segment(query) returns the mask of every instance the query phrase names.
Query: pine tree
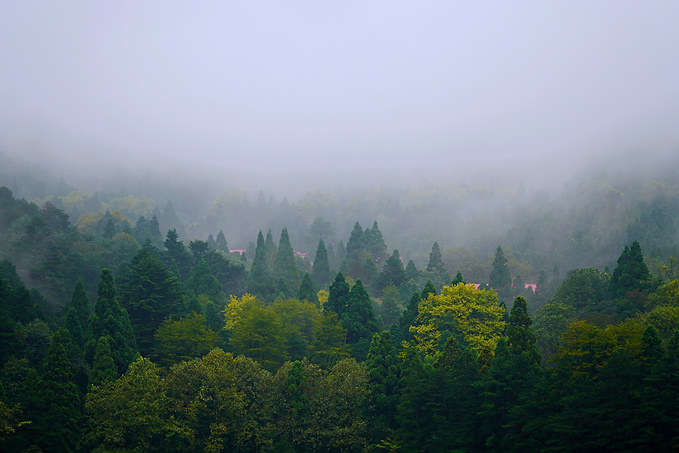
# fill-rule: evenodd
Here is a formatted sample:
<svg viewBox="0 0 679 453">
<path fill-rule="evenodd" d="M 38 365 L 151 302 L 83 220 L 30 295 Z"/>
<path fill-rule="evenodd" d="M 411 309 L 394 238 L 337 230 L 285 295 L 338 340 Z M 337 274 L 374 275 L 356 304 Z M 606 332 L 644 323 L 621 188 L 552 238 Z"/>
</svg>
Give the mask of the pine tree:
<svg viewBox="0 0 679 453">
<path fill-rule="evenodd" d="M 442 256 L 438 242 L 434 242 L 432 249 L 429 255 L 429 259 L 427 267 L 427 271 L 434 271 L 442 273 L 446 271 L 444 264 L 442 260 Z"/>
<path fill-rule="evenodd" d="M 405 280 L 405 273 L 401 259 L 398 250 L 394 250 L 393 254 L 387 259 L 381 273 L 379 274 L 377 286 L 378 291 L 381 291 L 388 286 L 392 285 L 398 288 Z"/>
<path fill-rule="evenodd" d="M 229 251 L 226 239 L 224 234 L 221 228 L 216 238 L 216 242 L 217 250 L 221 251 L 225 253 L 229 253 Z"/>
<path fill-rule="evenodd" d="M 631 247 L 625 246 L 624 250 L 618 259 L 617 265 L 612 274 L 611 277 L 609 290 L 613 298 L 623 298 L 629 292 L 633 290 L 644 290 L 646 281 L 651 277 L 647 266 L 644 262 L 640 246 L 638 242 L 634 241 Z"/>
<path fill-rule="evenodd" d="M 275 280 L 282 279 L 284 280 L 289 292 L 285 294 L 286 298 L 296 295 L 299 290 L 300 278 L 300 274 L 295 262 L 294 252 L 290 242 L 287 228 L 283 228 L 282 230 L 274 265 L 274 276 Z"/>
<path fill-rule="evenodd" d="M 522 296 L 518 296 L 514 301 L 510 314 L 507 327 L 507 339 L 509 348 L 512 353 L 516 355 L 527 354 L 534 365 L 539 365 L 541 361 L 541 357 L 536 346 L 536 337 L 532 332 L 530 327 L 533 323 L 527 312 L 526 300 Z"/>
<path fill-rule="evenodd" d="M 76 283 L 68 308 L 73 307 L 78 316 L 81 328 L 86 330 L 87 329 L 91 312 L 90 302 L 86 292 L 83 280 L 79 278 Z"/>
<path fill-rule="evenodd" d="M 416 280 L 418 277 L 419 273 L 417 269 L 413 260 L 409 260 L 405 268 L 405 276 L 406 280 Z"/>
<path fill-rule="evenodd" d="M 501 290 L 511 286 L 512 282 L 511 276 L 507 264 L 507 259 L 504 254 L 502 248 L 498 245 L 489 278 L 489 283 L 492 288 L 496 290 Z"/>
<path fill-rule="evenodd" d="M 377 319 L 375 318 L 372 306 L 372 302 L 360 279 L 358 279 L 350 291 L 347 302 L 346 312 L 341 315 L 340 319 L 343 325 L 347 330 L 347 342 L 350 346 L 352 350 L 352 355 L 358 360 L 365 360 L 368 352 L 371 338 L 379 329 Z"/>
<path fill-rule="evenodd" d="M 314 303 L 318 308 L 319 306 L 316 287 L 315 289 L 311 276 L 307 271 L 302 278 L 297 296 L 300 301 L 304 301 L 305 300 Z"/>
<path fill-rule="evenodd" d="M 334 281 L 330 286 L 328 300 L 325 306 L 333 311 L 341 318 L 342 316 L 347 310 L 350 287 L 346 281 L 341 271 L 336 276 Z"/>
<path fill-rule="evenodd" d="M 265 246 L 267 261 L 267 265 L 268 269 L 273 270 L 275 264 L 275 260 L 277 255 L 277 247 L 273 239 L 272 230 L 268 229 L 264 244 Z"/>
<path fill-rule="evenodd" d="M 371 399 L 370 404 L 370 410 L 372 421 L 373 440 L 376 442 L 389 436 L 396 427 L 395 416 L 399 399 L 398 390 L 401 364 L 397 352 L 392 343 L 390 332 L 386 331 L 381 333 L 377 333 L 373 336 L 366 361 L 369 375 L 369 383 Z"/>
<path fill-rule="evenodd" d="M 323 239 L 320 239 L 316 252 L 313 264 L 312 272 L 311 276 L 314 284 L 319 288 L 325 288 L 332 280 L 331 270 L 330 270 L 328 253 Z"/>
<path fill-rule="evenodd" d="M 39 406 L 41 410 L 37 421 L 36 419 L 38 436 L 37 443 L 44 452 L 69 452 L 74 451 L 80 438 L 80 401 L 76 385 L 71 380 L 71 367 L 61 340 L 59 332 L 54 334 L 39 383 Z"/>
<path fill-rule="evenodd" d="M 108 381 L 112 381 L 118 378 L 119 376 L 118 370 L 112 358 L 110 345 L 106 336 L 99 337 L 95 351 L 93 363 L 89 375 L 89 386 L 99 386 Z"/>
<path fill-rule="evenodd" d="M 418 315 L 418 308 L 421 298 L 420 293 L 415 291 L 409 301 L 408 305 L 399 320 L 399 326 L 401 339 L 408 342 L 413 340 L 414 336 L 410 331 L 410 326 L 412 326 Z"/>
<path fill-rule="evenodd" d="M 269 266 L 268 251 L 267 253 L 264 237 L 260 229 L 257 240 L 257 244 L 248 282 L 246 291 L 250 294 L 264 301 L 270 301 L 276 290 Z"/>
<path fill-rule="evenodd" d="M 139 352 L 145 357 L 152 351 L 153 335 L 164 319 L 170 316 L 183 316 L 186 312 L 186 298 L 181 284 L 174 274 L 163 264 L 152 245 L 147 242 L 131 261 L 128 275 L 125 284 L 121 285 L 120 292 L 121 305 L 127 309 L 135 334 L 136 341 Z"/>
<path fill-rule="evenodd" d="M 374 262 L 381 263 L 387 255 L 387 247 L 383 239 L 383 235 L 379 229 L 377 221 L 374 221 L 372 228 L 364 233 L 364 237 L 366 238 L 366 245 L 368 250 L 371 254 Z"/>
<path fill-rule="evenodd" d="M 111 346 L 111 352 L 119 373 L 123 373 L 134 359 L 136 352 L 136 343 L 134 334 L 127 311 L 119 305 L 116 296 L 116 291 L 112 275 L 109 269 L 103 269 L 98 290 L 98 297 L 94 307 L 94 313 L 91 318 L 89 329 L 89 338 L 86 348 L 86 359 L 92 363 L 97 342 L 100 337 L 106 336 Z"/>
<path fill-rule="evenodd" d="M 186 289 L 197 296 L 205 296 L 217 303 L 225 303 L 225 296 L 222 286 L 213 275 L 209 265 L 208 264 L 204 258 L 197 265 L 192 276 L 186 281 Z"/>
<path fill-rule="evenodd" d="M 466 284 L 466 283 L 463 279 L 461 272 L 458 269 L 458 271 L 455 278 L 453 280 L 452 279 L 451 286 L 454 286 L 458 284 Z"/>
</svg>

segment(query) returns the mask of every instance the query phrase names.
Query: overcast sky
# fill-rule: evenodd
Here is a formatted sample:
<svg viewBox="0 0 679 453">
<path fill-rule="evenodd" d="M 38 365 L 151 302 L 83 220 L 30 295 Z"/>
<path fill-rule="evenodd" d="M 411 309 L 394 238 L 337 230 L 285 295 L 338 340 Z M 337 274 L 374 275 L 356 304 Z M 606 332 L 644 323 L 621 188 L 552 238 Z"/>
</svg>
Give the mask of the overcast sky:
<svg viewBox="0 0 679 453">
<path fill-rule="evenodd" d="M 349 1 L 81 2 L 28 1 L 0 1 L 0 153 L 43 159 L 119 162 L 139 166 L 193 163 L 227 171 L 248 172 L 263 169 L 271 173 L 344 172 L 358 166 L 401 177 L 413 168 L 452 169 L 483 166 L 501 160 L 520 165 L 547 158 L 563 164 L 609 154 L 654 156 L 663 153 L 679 153 L 679 1 Z"/>
</svg>

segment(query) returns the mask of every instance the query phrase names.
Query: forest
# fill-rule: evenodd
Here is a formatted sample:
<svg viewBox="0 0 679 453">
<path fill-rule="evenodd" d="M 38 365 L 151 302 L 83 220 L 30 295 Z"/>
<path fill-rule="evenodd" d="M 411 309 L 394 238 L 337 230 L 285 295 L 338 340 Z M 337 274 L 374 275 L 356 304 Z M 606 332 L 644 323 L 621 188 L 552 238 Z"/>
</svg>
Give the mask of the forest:
<svg viewBox="0 0 679 453">
<path fill-rule="evenodd" d="M 0 170 L 0 449 L 4 452 L 220 452 L 489 452 L 676 451 L 679 447 L 679 173 L 676 166 L 658 172 L 592 173 L 571 181 L 558 191 L 531 191 L 517 185 L 463 183 L 403 188 L 309 191 L 295 199 L 278 199 L 272 194 L 198 184 L 144 180 L 103 182 L 99 191 L 87 192 L 41 169 L 18 167 L 5 160 Z"/>
</svg>

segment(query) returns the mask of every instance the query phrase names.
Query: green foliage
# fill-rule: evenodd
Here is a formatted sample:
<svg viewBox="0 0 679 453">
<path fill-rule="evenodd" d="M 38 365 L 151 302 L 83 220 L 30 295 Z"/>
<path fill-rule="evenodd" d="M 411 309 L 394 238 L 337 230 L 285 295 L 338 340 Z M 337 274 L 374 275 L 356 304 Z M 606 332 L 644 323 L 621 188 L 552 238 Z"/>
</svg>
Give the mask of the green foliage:
<svg viewBox="0 0 679 453">
<path fill-rule="evenodd" d="M 566 331 L 571 323 L 575 318 L 575 311 L 573 307 L 559 302 L 550 302 L 537 311 L 533 327 L 533 331 L 536 337 L 536 345 L 541 356 L 547 361 L 554 355 L 563 344 L 562 333 Z"/>
<path fill-rule="evenodd" d="M 100 386 L 109 381 L 113 381 L 119 377 L 120 375 L 112 357 L 111 350 L 107 337 L 103 336 L 98 340 L 94 355 L 94 358 L 89 376 L 89 386 Z"/>
<path fill-rule="evenodd" d="M 625 246 L 624 250 L 618 259 L 616 267 L 611 276 L 609 290 L 613 298 L 623 298 L 627 293 L 636 289 L 641 290 L 645 289 L 646 283 L 650 276 L 648 269 L 644 261 L 640 246 L 638 242 L 634 241 L 630 247 Z"/>
<path fill-rule="evenodd" d="M 196 266 L 192 275 L 186 282 L 186 289 L 197 296 L 203 295 L 208 297 L 213 301 L 217 303 L 223 304 L 225 300 L 222 286 L 213 275 L 209 265 L 205 259 L 201 259 Z"/>
<path fill-rule="evenodd" d="M 390 333 L 387 331 L 373 335 L 369 352 L 365 363 L 369 374 L 369 380 L 370 400 L 369 413 L 371 417 L 372 439 L 376 442 L 389 436 L 396 427 L 395 416 L 398 403 L 398 387 L 401 364 L 396 350 L 392 343 Z"/>
<path fill-rule="evenodd" d="M 311 351 L 311 358 L 314 363 L 325 369 L 330 368 L 340 360 L 349 357 L 349 350 L 346 342 L 347 332 L 345 328 L 341 325 L 336 313 L 332 311 L 325 310 L 317 321 L 314 327 L 314 339 L 310 345 Z"/>
<path fill-rule="evenodd" d="M 250 273 L 246 291 L 264 301 L 268 301 L 272 298 L 276 291 L 274 282 L 271 271 L 269 256 L 261 230 L 257 239 L 257 245 Z"/>
<path fill-rule="evenodd" d="M 262 367 L 270 371 L 275 371 L 288 357 L 286 350 L 286 339 L 283 333 L 283 324 L 272 306 L 267 307 L 257 304 L 252 304 L 242 311 L 240 319 L 234 329 L 229 343 L 236 353 L 248 356 L 260 363 Z"/>
<path fill-rule="evenodd" d="M 89 339 L 86 345 L 86 357 L 91 364 L 99 337 L 106 336 L 111 348 L 111 353 L 119 373 L 122 374 L 133 360 L 136 354 L 136 345 L 134 333 L 126 310 L 120 307 L 116 297 L 116 290 L 110 270 L 102 269 L 101 279 L 98 289 L 98 296 L 94 308 L 94 313 L 90 319 L 89 332 Z"/>
<path fill-rule="evenodd" d="M 518 296 L 514 301 L 510 314 L 507 326 L 507 340 L 509 348 L 512 354 L 516 355 L 527 354 L 533 364 L 539 365 L 541 361 L 541 357 L 536 346 L 536 338 L 531 329 L 533 322 L 529 316 L 527 311 L 525 298 Z"/>
<path fill-rule="evenodd" d="M 85 406 L 86 420 L 83 444 L 93 451 L 109 451 L 120 450 L 152 452 L 181 451 L 190 446 L 192 441 L 191 432 L 177 420 L 169 416 L 169 401 L 166 395 L 166 383 L 160 378 L 157 367 L 148 359 L 141 357 L 130 365 L 129 370 L 116 381 L 109 381 L 100 386 L 93 387 L 87 396 Z"/>
<path fill-rule="evenodd" d="M 303 275 L 297 297 L 299 300 L 306 301 L 313 303 L 318 307 L 319 307 L 317 292 L 311 277 L 308 272 Z"/>
<path fill-rule="evenodd" d="M 137 346 L 142 355 L 148 356 L 152 352 L 155 331 L 167 317 L 184 315 L 186 311 L 185 295 L 180 282 L 160 259 L 155 249 L 149 244 L 145 244 L 130 263 L 129 270 L 120 289 L 121 303 L 128 311 L 130 320 L 134 329 Z"/>
<path fill-rule="evenodd" d="M 40 408 L 39 416 L 36 421 L 36 428 L 38 435 L 36 442 L 44 452 L 69 452 L 74 451 L 80 438 L 80 401 L 77 388 L 71 379 L 71 367 L 62 344 L 60 333 L 55 333 L 40 377 L 39 386 L 40 391 L 38 404 Z"/>
<path fill-rule="evenodd" d="M 176 320 L 171 317 L 166 319 L 160 326 L 154 335 L 155 343 L 152 356 L 160 365 L 167 366 L 186 360 L 202 357 L 215 347 L 217 343 L 217 334 L 206 326 L 205 318 L 202 314 L 192 313 L 183 318 Z"/>
<path fill-rule="evenodd" d="M 492 269 L 489 276 L 489 283 L 492 288 L 499 290 L 509 287 L 512 283 L 512 280 L 509 269 L 507 265 L 508 260 L 505 256 L 501 246 L 498 245 L 492 265 Z"/>
<path fill-rule="evenodd" d="M 275 281 L 281 279 L 285 282 L 288 292 L 284 294 L 286 298 L 296 295 L 299 289 L 300 281 L 300 275 L 295 262 L 294 252 L 290 242 L 287 228 L 283 228 L 281 234 L 273 269 L 273 276 Z"/>
<path fill-rule="evenodd" d="M 351 346 L 352 355 L 359 360 L 365 360 L 368 353 L 371 338 L 378 330 L 378 324 L 373 312 L 372 303 L 369 296 L 364 287 L 361 280 L 357 280 L 351 289 L 348 296 L 346 311 L 341 315 L 340 320 L 343 326 L 347 331 L 347 343 Z"/>
<path fill-rule="evenodd" d="M 89 299 L 86 292 L 83 280 L 79 278 L 76 283 L 69 303 L 67 307 L 69 308 L 73 308 L 78 317 L 81 328 L 86 330 L 88 326 L 89 318 L 91 315 L 91 308 Z"/>
<path fill-rule="evenodd" d="M 311 277 L 317 288 L 326 288 L 328 284 L 332 281 L 332 276 L 329 263 L 328 253 L 323 239 L 320 238 L 314 259 Z"/>
<path fill-rule="evenodd" d="M 609 282 L 609 275 L 595 268 L 571 269 L 567 274 L 566 279 L 562 282 L 551 301 L 564 304 L 573 307 L 580 316 L 584 314 L 601 310 L 602 304 L 606 299 Z"/>
<path fill-rule="evenodd" d="M 378 277 L 376 288 L 380 293 L 388 286 L 392 286 L 399 287 L 405 280 L 405 271 L 398 250 L 394 250 L 393 254 L 387 259 L 383 268 Z"/>
</svg>

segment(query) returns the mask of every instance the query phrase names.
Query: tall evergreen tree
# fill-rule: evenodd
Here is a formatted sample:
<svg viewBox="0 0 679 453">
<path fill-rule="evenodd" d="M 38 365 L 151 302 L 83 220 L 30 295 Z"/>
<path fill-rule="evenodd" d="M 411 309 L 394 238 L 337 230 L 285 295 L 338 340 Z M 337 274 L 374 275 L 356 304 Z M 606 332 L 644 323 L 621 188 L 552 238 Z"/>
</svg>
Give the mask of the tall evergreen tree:
<svg viewBox="0 0 679 453">
<path fill-rule="evenodd" d="M 646 281 L 651 277 L 647 266 L 644 262 L 640 246 L 638 242 L 634 241 L 631 247 L 625 246 L 624 250 L 618 259 L 616 267 L 611 276 L 609 288 L 612 298 L 623 298 L 629 292 L 633 290 L 644 290 Z"/>
<path fill-rule="evenodd" d="M 421 300 L 420 292 L 415 292 L 410 299 L 408 305 L 399 319 L 399 326 L 401 339 L 408 342 L 414 339 L 413 335 L 410 331 L 410 326 L 412 326 L 418 315 L 418 307 Z"/>
<path fill-rule="evenodd" d="M 461 283 L 462 284 L 466 284 L 466 283 L 463 279 L 461 272 L 458 269 L 458 271 L 455 278 L 452 280 L 451 285 L 452 286 L 454 286 Z"/>
<path fill-rule="evenodd" d="M 76 386 L 71 380 L 71 367 L 61 340 L 59 332 L 54 334 L 39 383 L 39 404 L 41 408 L 37 422 L 38 434 L 37 443 L 44 452 L 69 452 L 74 451 L 80 438 L 80 400 Z"/>
<path fill-rule="evenodd" d="M 191 273 L 193 266 L 192 259 L 182 241 L 179 241 L 179 237 L 175 229 L 171 229 L 167 233 L 164 243 L 167 255 L 166 262 L 169 263 L 174 260 L 177 267 L 182 278 L 186 279 Z"/>
<path fill-rule="evenodd" d="M 512 280 L 507 264 L 508 260 L 505 256 L 501 246 L 498 246 L 492 265 L 492 269 L 489 276 L 489 283 L 492 288 L 496 290 L 504 289 L 512 285 Z"/>
<path fill-rule="evenodd" d="M 126 283 L 120 288 L 121 304 L 127 309 L 135 334 L 138 350 L 142 355 L 147 356 L 152 352 L 153 335 L 164 319 L 170 316 L 183 316 L 186 312 L 186 298 L 180 282 L 160 259 L 154 247 L 148 241 L 131 261 Z"/>
<path fill-rule="evenodd" d="M 94 307 L 94 312 L 90 321 L 88 342 L 86 346 L 86 358 L 91 364 L 94 357 L 95 348 L 100 337 L 106 336 L 111 346 L 111 352 L 118 371 L 121 375 L 127 369 L 128 365 L 133 361 L 136 353 L 136 343 L 134 334 L 127 311 L 119 305 L 116 295 L 116 291 L 112 275 L 109 269 L 103 269 L 98 290 L 98 297 Z"/>
<path fill-rule="evenodd" d="M 264 237 L 260 229 L 257 240 L 257 244 L 248 282 L 246 291 L 252 295 L 264 301 L 270 301 L 276 290 L 272 275 L 270 271 L 268 254 L 265 243 Z"/>
<path fill-rule="evenodd" d="M 536 346 L 536 337 L 532 332 L 530 327 L 533 323 L 527 312 L 526 300 L 522 296 L 518 296 L 514 301 L 510 314 L 507 327 L 507 339 L 509 348 L 512 353 L 516 355 L 527 354 L 533 364 L 539 365 L 541 361 L 541 357 Z"/>
<path fill-rule="evenodd" d="M 79 319 L 80 325 L 82 329 L 87 329 L 91 313 L 90 302 L 86 292 L 83 280 L 79 278 L 76 283 L 68 308 L 72 307 L 75 311 Z"/>
<path fill-rule="evenodd" d="M 350 346 L 352 350 L 352 355 L 359 360 L 365 360 L 373 334 L 379 330 L 378 323 L 373 311 L 372 302 L 360 279 L 358 279 L 350 291 L 348 298 L 346 312 L 341 315 L 340 319 L 343 325 L 347 330 L 347 342 Z"/>
<path fill-rule="evenodd" d="M 419 274 L 419 273 L 416 266 L 413 260 L 409 260 L 405 268 L 405 276 L 406 280 L 416 280 Z"/>
<path fill-rule="evenodd" d="M 369 410 L 372 420 L 373 441 L 376 443 L 392 434 L 392 430 L 396 428 L 395 417 L 399 400 L 398 387 L 401 364 L 396 350 L 392 343 L 390 332 L 384 331 L 373 336 L 366 361 L 366 365 L 368 369 L 371 400 Z"/>
<path fill-rule="evenodd" d="M 328 299 L 325 307 L 332 310 L 341 318 L 342 316 L 347 310 L 350 287 L 346 281 L 341 271 L 337 273 L 334 282 L 330 285 Z"/>
<path fill-rule="evenodd" d="M 229 253 L 229 250 L 225 236 L 222 230 L 220 229 L 219 233 L 217 234 L 216 241 L 217 250 L 218 250 L 225 253 Z"/>
<path fill-rule="evenodd" d="M 325 288 L 331 282 L 332 278 L 329 262 L 328 253 L 323 239 L 320 239 L 318 245 L 315 256 L 311 276 L 314 284 L 319 288 Z"/>
<path fill-rule="evenodd" d="M 429 259 L 427 267 L 427 270 L 432 271 L 445 272 L 445 267 L 443 262 L 441 253 L 440 248 L 438 242 L 434 242 L 432 249 L 429 255 Z"/>
<path fill-rule="evenodd" d="M 89 386 L 99 386 L 103 384 L 107 381 L 112 381 L 118 378 L 120 375 L 112 357 L 111 350 L 107 337 L 103 336 L 99 338 L 95 351 L 93 363 L 89 375 Z"/>
<path fill-rule="evenodd" d="M 294 252 L 290 242 L 287 228 L 283 227 L 274 264 L 274 280 L 283 279 L 290 292 L 286 294 L 286 298 L 296 295 L 299 289 L 300 279 L 300 274 L 295 262 Z"/>
<path fill-rule="evenodd" d="M 374 221 L 372 228 L 364 233 L 366 240 L 366 245 L 373 258 L 373 262 L 381 263 L 387 257 L 387 247 L 383 239 L 383 235 L 379 229 L 377 221 Z"/>
<path fill-rule="evenodd" d="M 314 285 L 311 276 L 307 271 L 302 278 L 297 296 L 300 301 L 306 300 L 313 303 L 318 307 L 319 303 L 316 289 Z"/>
<path fill-rule="evenodd" d="M 213 275 L 209 265 L 204 258 L 197 265 L 192 276 L 187 280 L 186 285 L 187 291 L 197 296 L 203 295 L 217 303 L 225 303 L 225 297 L 222 286 Z"/>
<path fill-rule="evenodd" d="M 380 292 L 388 286 L 392 285 L 398 288 L 405 280 L 405 272 L 398 250 L 394 250 L 393 254 L 387 259 L 383 268 L 378 278 L 377 288 Z"/>
<path fill-rule="evenodd" d="M 273 270 L 277 254 L 277 247 L 273 239 L 273 236 L 270 228 L 267 232 L 264 245 L 265 245 L 266 254 L 267 260 L 267 264 L 268 268 L 272 271 L 273 276 Z"/>
</svg>

